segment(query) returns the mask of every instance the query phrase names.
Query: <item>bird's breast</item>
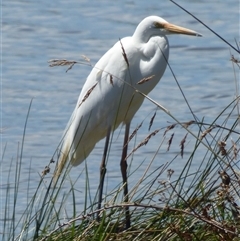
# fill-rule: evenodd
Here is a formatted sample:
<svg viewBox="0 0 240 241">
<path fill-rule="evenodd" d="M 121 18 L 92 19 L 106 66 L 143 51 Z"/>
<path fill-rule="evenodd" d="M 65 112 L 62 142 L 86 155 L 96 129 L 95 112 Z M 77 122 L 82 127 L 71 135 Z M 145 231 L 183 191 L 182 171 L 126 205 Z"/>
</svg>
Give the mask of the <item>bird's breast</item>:
<svg viewBox="0 0 240 241">
<path fill-rule="evenodd" d="M 138 89 L 146 94 L 148 94 L 156 85 L 160 80 L 162 77 L 164 73 L 166 68 L 169 55 L 169 47 L 168 42 L 166 38 L 152 37 L 150 41 L 142 46 L 142 53 L 141 57 L 139 61 L 139 70 L 141 74 L 141 78 L 147 78 L 151 77 L 151 79 L 145 83 L 138 87 Z"/>
</svg>

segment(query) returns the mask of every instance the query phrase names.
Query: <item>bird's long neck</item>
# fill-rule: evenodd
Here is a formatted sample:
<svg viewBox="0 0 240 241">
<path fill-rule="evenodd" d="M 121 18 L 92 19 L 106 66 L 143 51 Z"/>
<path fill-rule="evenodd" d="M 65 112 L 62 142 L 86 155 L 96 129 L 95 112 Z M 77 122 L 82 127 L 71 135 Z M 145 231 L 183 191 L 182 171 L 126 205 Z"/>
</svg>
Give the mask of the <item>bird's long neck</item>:
<svg viewBox="0 0 240 241">
<path fill-rule="evenodd" d="M 147 35 L 148 29 L 148 28 L 149 27 L 145 26 L 145 24 L 139 24 L 136 29 L 132 37 L 134 40 L 134 42 L 139 43 L 147 43 L 148 41 L 151 36 L 150 37 L 148 33 Z"/>
</svg>

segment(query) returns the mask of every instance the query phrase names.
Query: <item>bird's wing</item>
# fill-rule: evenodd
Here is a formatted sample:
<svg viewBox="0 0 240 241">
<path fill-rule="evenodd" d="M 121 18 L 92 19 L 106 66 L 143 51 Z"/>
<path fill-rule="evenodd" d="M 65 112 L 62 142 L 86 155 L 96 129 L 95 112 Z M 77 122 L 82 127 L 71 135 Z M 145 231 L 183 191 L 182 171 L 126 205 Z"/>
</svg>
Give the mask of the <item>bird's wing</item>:
<svg viewBox="0 0 240 241">
<path fill-rule="evenodd" d="M 66 128 L 63 139 L 63 143 L 60 152 L 59 169 L 58 173 L 60 173 L 68 160 L 71 160 L 72 165 L 78 165 L 87 157 L 94 147 L 97 142 L 105 137 L 109 128 L 115 129 L 124 119 L 124 114 L 119 115 L 121 118 L 116 119 L 117 114 L 120 110 L 121 106 L 118 104 L 122 101 L 123 95 L 127 93 L 124 89 L 124 81 L 129 78 L 128 75 L 128 66 L 123 57 L 121 46 L 118 42 L 101 58 L 93 68 L 86 81 L 79 96 L 77 104 Z M 121 41 L 130 43 L 127 39 Z"/>
<path fill-rule="evenodd" d="M 84 85 L 81 92 L 76 106 L 65 132 L 61 152 L 60 162 L 62 169 L 68 159 L 74 165 L 78 165 L 89 155 L 97 142 L 105 137 L 110 127 L 112 130 L 116 129 L 121 122 L 125 123 L 130 122 L 132 118 L 141 105 L 144 98 L 140 94 L 135 92 L 136 88 L 146 94 L 154 87 L 161 77 L 162 73 L 166 66 L 158 66 L 158 60 L 154 60 L 154 55 L 150 58 L 133 43 L 131 38 L 129 37 L 117 42 L 97 63 L 93 68 Z M 137 84 L 140 80 L 149 76 L 153 69 L 156 73 L 151 82 L 140 86 Z M 151 61 L 154 61 L 154 67 Z"/>
</svg>

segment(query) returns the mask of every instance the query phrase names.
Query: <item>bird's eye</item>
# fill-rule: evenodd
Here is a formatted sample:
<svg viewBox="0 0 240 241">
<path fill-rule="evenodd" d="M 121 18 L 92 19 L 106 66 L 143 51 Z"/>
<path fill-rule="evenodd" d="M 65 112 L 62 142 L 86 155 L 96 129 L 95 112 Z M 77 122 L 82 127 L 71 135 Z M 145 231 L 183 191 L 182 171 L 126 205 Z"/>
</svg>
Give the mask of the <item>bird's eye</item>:
<svg viewBox="0 0 240 241">
<path fill-rule="evenodd" d="M 164 28 L 164 24 L 163 24 L 159 22 L 154 22 L 154 26 L 157 28 Z"/>
</svg>

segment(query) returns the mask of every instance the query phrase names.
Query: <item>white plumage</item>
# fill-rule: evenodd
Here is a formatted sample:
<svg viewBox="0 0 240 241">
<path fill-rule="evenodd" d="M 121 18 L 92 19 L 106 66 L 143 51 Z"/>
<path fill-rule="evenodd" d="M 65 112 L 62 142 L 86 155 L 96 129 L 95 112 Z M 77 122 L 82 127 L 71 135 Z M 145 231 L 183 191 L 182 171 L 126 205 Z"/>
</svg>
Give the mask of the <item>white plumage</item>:
<svg viewBox="0 0 240 241">
<path fill-rule="evenodd" d="M 160 17 L 154 16 L 150 16 L 141 21 L 134 32 L 133 36 L 124 38 L 119 41 L 109 50 L 108 50 L 96 64 L 89 75 L 82 89 L 76 106 L 65 131 L 62 146 L 60 150 L 60 157 L 58 163 L 57 176 L 61 173 L 68 160 L 74 166 L 78 165 L 88 157 L 97 142 L 105 137 L 109 133 L 108 130 L 114 131 L 121 123 L 129 125 L 136 112 L 140 107 L 144 99 L 142 95 L 136 92 L 135 89 L 147 94 L 154 88 L 161 78 L 166 68 L 169 54 L 169 44 L 166 35 L 174 33 L 201 36 L 201 35 L 195 32 L 169 23 Z M 139 81 L 150 76 L 152 77 L 143 84 L 138 84 Z"/>
</svg>

